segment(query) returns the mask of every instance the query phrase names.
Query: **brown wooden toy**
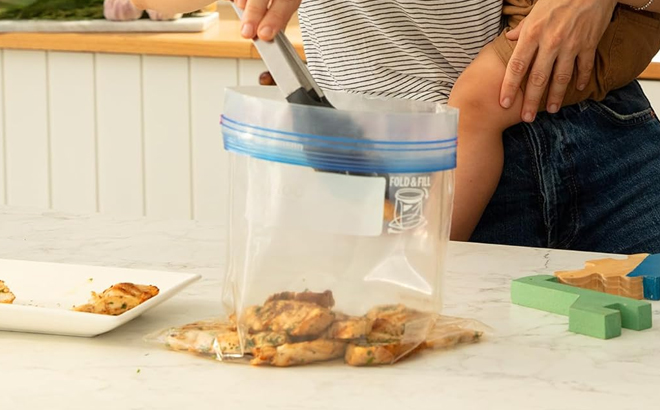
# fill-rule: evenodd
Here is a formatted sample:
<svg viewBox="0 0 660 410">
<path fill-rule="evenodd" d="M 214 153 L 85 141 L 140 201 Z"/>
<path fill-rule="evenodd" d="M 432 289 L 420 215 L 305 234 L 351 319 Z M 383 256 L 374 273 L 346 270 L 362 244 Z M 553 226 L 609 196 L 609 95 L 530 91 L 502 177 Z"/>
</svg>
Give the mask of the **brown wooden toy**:
<svg viewBox="0 0 660 410">
<path fill-rule="evenodd" d="M 556 271 L 555 275 L 561 283 L 583 288 L 636 299 L 643 299 L 644 295 L 643 282 L 641 277 L 627 277 L 649 254 L 636 254 L 634 255 L 628 255 L 626 259 L 616 259 L 610 258 L 586 261 L 584 269 L 565 271 Z"/>
</svg>

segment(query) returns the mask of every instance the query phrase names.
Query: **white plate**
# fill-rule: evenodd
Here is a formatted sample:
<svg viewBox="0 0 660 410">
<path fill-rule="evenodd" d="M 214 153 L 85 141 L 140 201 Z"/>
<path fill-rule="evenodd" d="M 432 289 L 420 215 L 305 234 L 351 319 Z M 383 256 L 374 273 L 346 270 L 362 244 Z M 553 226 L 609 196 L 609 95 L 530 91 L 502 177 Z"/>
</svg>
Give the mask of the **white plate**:
<svg viewBox="0 0 660 410">
<path fill-rule="evenodd" d="M 200 278 L 198 274 L 88 266 L 0 259 L 0 277 L 15 295 L 16 299 L 13 304 L 0 304 L 0 330 L 91 337 L 110 331 L 128 322 L 173 296 L 182 289 Z M 86 303 L 94 290 L 98 293 L 119 282 L 131 282 L 136 284 L 153 285 L 159 288 L 159 294 L 119 316 L 112 316 L 72 311 L 70 307 Z"/>
</svg>

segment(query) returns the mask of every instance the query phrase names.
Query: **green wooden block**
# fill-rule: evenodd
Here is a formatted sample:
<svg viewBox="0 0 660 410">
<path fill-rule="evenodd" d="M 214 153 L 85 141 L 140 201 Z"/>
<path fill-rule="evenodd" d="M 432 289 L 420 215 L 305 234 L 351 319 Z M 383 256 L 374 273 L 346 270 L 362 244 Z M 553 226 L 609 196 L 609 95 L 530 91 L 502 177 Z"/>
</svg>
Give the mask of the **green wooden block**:
<svg viewBox="0 0 660 410">
<path fill-rule="evenodd" d="M 603 339 L 609 339 L 621 335 L 621 327 L 634 330 L 644 330 L 652 327 L 652 310 L 649 302 L 623 297 L 571 286 L 558 283 L 557 278 L 551 275 L 537 275 L 517 279 L 512 282 L 511 291 L 512 302 L 516 304 L 562 315 L 569 316 L 569 330 L 573 332 Z"/>
</svg>

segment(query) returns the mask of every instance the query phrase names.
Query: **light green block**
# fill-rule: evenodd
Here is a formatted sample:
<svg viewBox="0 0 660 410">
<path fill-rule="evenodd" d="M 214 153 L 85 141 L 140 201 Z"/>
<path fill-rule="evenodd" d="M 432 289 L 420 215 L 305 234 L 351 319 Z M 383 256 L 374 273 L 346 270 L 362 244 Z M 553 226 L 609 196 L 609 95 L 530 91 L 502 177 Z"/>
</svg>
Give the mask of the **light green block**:
<svg viewBox="0 0 660 410">
<path fill-rule="evenodd" d="M 558 283 L 557 278 L 551 275 L 539 275 L 521 278 L 513 281 L 511 287 L 511 294 L 512 302 L 519 305 L 567 316 L 569 317 L 569 330 L 573 332 L 603 339 L 609 339 L 621 335 L 621 327 L 634 330 L 644 330 L 652 327 L 652 313 L 651 304 L 647 302 L 571 286 Z"/>
</svg>

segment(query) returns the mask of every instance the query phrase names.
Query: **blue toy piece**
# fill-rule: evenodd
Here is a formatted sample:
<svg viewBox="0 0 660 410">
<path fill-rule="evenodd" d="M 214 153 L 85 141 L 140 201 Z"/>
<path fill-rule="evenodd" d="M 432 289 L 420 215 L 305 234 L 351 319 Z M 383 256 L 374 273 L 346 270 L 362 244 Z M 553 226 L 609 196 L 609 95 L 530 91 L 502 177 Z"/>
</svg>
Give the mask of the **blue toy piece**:
<svg viewBox="0 0 660 410">
<path fill-rule="evenodd" d="M 660 254 L 653 254 L 645 258 L 632 272 L 627 275 L 629 277 L 643 277 L 644 298 L 651 300 L 660 300 Z"/>
</svg>

